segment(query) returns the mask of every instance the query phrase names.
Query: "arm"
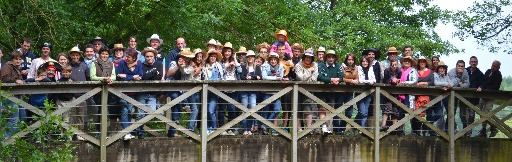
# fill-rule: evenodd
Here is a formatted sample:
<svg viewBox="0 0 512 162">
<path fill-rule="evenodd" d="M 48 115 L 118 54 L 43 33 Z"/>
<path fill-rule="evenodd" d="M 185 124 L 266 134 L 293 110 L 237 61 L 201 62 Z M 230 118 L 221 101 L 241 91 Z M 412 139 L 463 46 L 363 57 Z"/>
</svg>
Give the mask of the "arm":
<svg viewBox="0 0 512 162">
<path fill-rule="evenodd" d="M 270 71 L 271 73 L 270 66 L 265 66 L 263 67 L 262 68 L 262 76 L 263 80 L 277 80 L 277 76 L 272 76 L 274 75 L 269 76 Z"/>
<path fill-rule="evenodd" d="M 451 81 L 449 77 L 445 76 L 444 79 L 438 74 L 436 72 L 434 75 L 434 85 L 437 86 L 447 86 L 451 85 Z"/>
<path fill-rule="evenodd" d="M 315 63 L 314 62 L 315 69 L 312 74 L 309 80 L 315 82 L 316 82 L 319 74 L 318 71 L 318 65 Z"/>
<path fill-rule="evenodd" d="M 255 69 L 254 68 L 255 73 L 253 74 L 256 74 L 252 76 L 251 79 L 254 80 L 259 80 L 262 79 L 262 71 L 261 66 L 257 65 Z M 259 79 L 258 78 L 259 76 Z"/>
<path fill-rule="evenodd" d="M 179 65 L 178 67 L 175 61 L 173 61 L 169 63 L 169 70 L 168 70 L 166 75 L 168 78 L 173 76 L 175 75 L 178 70 L 179 72 Z"/>
<path fill-rule="evenodd" d="M 95 63 L 91 63 L 90 70 L 90 77 L 91 81 L 100 81 L 104 79 L 104 77 L 100 77 L 96 75 L 96 67 Z"/>
<path fill-rule="evenodd" d="M 464 88 L 469 88 L 470 83 L 469 80 L 469 75 L 466 70 L 464 70 L 462 78 L 462 84 L 460 86 Z"/>
<path fill-rule="evenodd" d="M 433 71 L 431 71 L 427 78 L 428 87 L 429 86 L 433 86 L 434 84 L 434 75 Z"/>
<path fill-rule="evenodd" d="M 186 65 L 181 67 L 180 68 L 180 72 L 185 75 L 189 75 L 193 73 L 194 72 L 194 68 L 188 65 Z"/>
<path fill-rule="evenodd" d="M 11 66 L 9 65 L 5 66 L 2 67 L 0 71 L 1 71 L 1 81 L 5 83 L 14 83 L 16 81 L 14 77 L 13 78 L 11 74 L 10 76 L 10 71 L 9 71 Z"/>
<path fill-rule="evenodd" d="M 37 73 L 37 68 L 34 66 L 36 66 L 34 60 L 32 60 L 32 65 L 31 63 L 30 69 L 27 70 L 27 78 L 35 78 L 35 76 Z"/>
<path fill-rule="evenodd" d="M 305 69 L 301 66 L 298 65 L 300 64 L 296 64 L 294 70 L 295 68 L 296 80 L 299 81 L 304 81 L 307 79 L 305 78 L 304 77 Z"/>
</svg>

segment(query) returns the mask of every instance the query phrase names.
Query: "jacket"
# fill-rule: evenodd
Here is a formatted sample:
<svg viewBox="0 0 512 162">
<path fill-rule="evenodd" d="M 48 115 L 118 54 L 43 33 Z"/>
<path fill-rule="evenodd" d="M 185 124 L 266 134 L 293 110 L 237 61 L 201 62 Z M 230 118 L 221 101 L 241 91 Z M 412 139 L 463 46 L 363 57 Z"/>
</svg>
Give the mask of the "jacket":
<svg viewBox="0 0 512 162">
<path fill-rule="evenodd" d="M 351 68 L 350 68 L 343 63 L 342 65 L 344 74 L 343 81 L 344 82 L 346 83 L 344 84 L 352 84 L 351 82 L 354 80 L 359 80 L 358 69 L 357 71 L 357 67 L 356 65 L 353 69 Z"/>
<path fill-rule="evenodd" d="M 342 79 L 344 75 L 343 70 L 341 64 L 337 63 L 335 63 L 331 66 L 328 66 L 326 62 L 321 62 L 323 63 L 319 63 L 319 75 L 317 79 L 319 81 L 324 82 L 324 84 L 330 84 L 331 82 L 331 78 L 338 78 Z"/>
<path fill-rule="evenodd" d="M 101 76 L 101 71 L 102 71 L 99 66 L 100 66 L 96 61 L 92 63 L 90 69 L 90 77 L 91 81 L 102 81 L 106 76 Z M 111 63 L 111 71 L 109 76 L 113 81 L 116 80 L 116 76 L 115 69 L 113 63 L 109 62 Z"/>
<path fill-rule="evenodd" d="M 247 65 L 242 65 L 241 80 L 247 80 L 247 76 L 250 76 L 250 80 L 258 80 L 257 77 L 258 76 L 260 77 L 260 81 L 262 78 L 262 70 L 260 65 L 256 65 L 254 68 L 254 72 L 250 74 L 249 71 L 249 69 Z"/>
<path fill-rule="evenodd" d="M 502 79 L 502 75 L 500 71 L 492 72 L 491 73 L 491 69 L 489 69 L 485 72 L 484 76 L 484 80 L 482 84 L 481 83 L 480 88 L 485 89 L 495 90 L 499 90 L 499 89 L 501 85 Z"/>
<path fill-rule="evenodd" d="M 318 66 L 316 62 L 312 62 L 312 67 L 314 67 L 314 71 L 313 72 L 308 69 L 309 68 L 304 67 L 304 65 L 302 61 L 296 64 L 294 68 L 295 70 L 296 78 L 294 78 L 298 81 L 301 81 L 316 82 L 318 78 L 319 73 L 318 72 Z"/>
<path fill-rule="evenodd" d="M 427 82 L 428 84 L 428 86 L 433 86 L 434 84 L 434 78 L 433 71 L 428 68 L 425 69 L 428 71 L 428 74 L 425 75 L 424 73 L 425 76 L 419 76 L 420 75 L 418 71 L 418 83 L 419 82 Z"/>
<path fill-rule="evenodd" d="M 463 70 L 463 74 L 460 76 L 458 76 L 456 72 L 456 68 L 453 68 L 447 73 L 450 78 L 450 79 L 452 82 L 452 86 L 455 87 L 469 88 L 470 83 L 469 82 L 469 76 L 467 71 L 465 70 Z"/>
<path fill-rule="evenodd" d="M 376 83 L 380 83 L 381 81 L 381 74 L 380 76 L 381 72 L 380 63 L 376 60 L 374 60 L 374 62 L 372 66 L 376 81 Z"/>
<path fill-rule="evenodd" d="M 130 70 L 125 60 L 121 61 L 120 60 L 118 67 L 116 67 L 116 74 L 126 74 L 126 77 L 124 78 L 118 78 L 115 80 L 124 81 L 133 81 L 134 79 L 133 77 L 136 75 L 143 76 L 143 67 L 141 62 L 139 61 L 137 61 L 137 63 L 133 71 Z"/>
<path fill-rule="evenodd" d="M 274 66 L 274 67 L 267 63 L 264 63 L 262 67 L 262 76 L 263 80 L 277 80 L 278 77 L 282 79 L 283 75 L 284 75 L 284 70 L 283 66 L 278 64 L 279 65 Z"/>
<path fill-rule="evenodd" d="M 85 63 L 83 62 L 73 63 L 75 62 L 70 62 L 69 64 L 72 68 L 73 69 L 70 77 L 73 81 L 86 81 L 90 80 L 90 74 L 89 69 Z"/>
<path fill-rule="evenodd" d="M 203 76 L 204 76 L 204 80 L 223 80 L 224 76 L 224 72 L 221 64 L 217 62 L 215 62 L 211 65 L 208 63 L 207 62 L 202 70 Z"/>
<path fill-rule="evenodd" d="M 181 50 L 176 47 L 170 51 L 166 57 L 166 60 L 165 69 L 168 70 L 171 68 L 171 62 L 177 62 L 180 51 Z M 182 72 L 178 71 L 172 76 L 168 78 L 172 78 L 169 80 L 181 80 L 181 73 Z"/>
<path fill-rule="evenodd" d="M 478 88 L 482 83 L 484 79 L 484 75 L 479 68 L 475 68 L 477 69 L 473 72 L 471 72 L 471 67 L 467 67 L 466 70 L 468 72 L 469 80 L 469 88 Z"/>
<path fill-rule="evenodd" d="M 448 86 L 448 84 L 452 85 L 452 81 L 451 81 L 449 76 L 446 75 L 442 76 L 438 73 L 434 73 L 434 85 L 437 86 Z"/>
<path fill-rule="evenodd" d="M 376 83 L 376 76 L 373 69 L 373 66 L 370 66 L 368 72 L 368 78 L 366 81 L 366 77 L 363 70 L 363 67 L 359 66 L 357 66 L 359 78 L 359 83 L 373 84 Z M 380 74 L 379 72 L 378 74 Z"/>
<path fill-rule="evenodd" d="M 1 75 L 1 76 L 0 80 L 5 83 L 15 83 L 17 79 L 18 80 L 23 80 L 23 77 L 21 73 L 21 69 L 17 68 L 13 63 L 9 61 L 7 64 L 2 67 L 0 71 Z"/>
<path fill-rule="evenodd" d="M 397 79 L 401 79 L 400 78 L 402 74 L 400 69 L 397 69 L 397 71 L 395 75 L 391 75 L 391 68 L 386 68 L 384 71 L 383 76 L 382 83 L 388 84 L 392 84 L 391 82 L 393 77 Z"/>
<path fill-rule="evenodd" d="M 163 70 L 161 67 L 163 66 L 161 62 L 159 61 L 155 61 L 154 63 L 150 65 L 145 62 L 142 65 L 142 72 L 143 70 L 142 80 L 162 80 Z"/>
</svg>

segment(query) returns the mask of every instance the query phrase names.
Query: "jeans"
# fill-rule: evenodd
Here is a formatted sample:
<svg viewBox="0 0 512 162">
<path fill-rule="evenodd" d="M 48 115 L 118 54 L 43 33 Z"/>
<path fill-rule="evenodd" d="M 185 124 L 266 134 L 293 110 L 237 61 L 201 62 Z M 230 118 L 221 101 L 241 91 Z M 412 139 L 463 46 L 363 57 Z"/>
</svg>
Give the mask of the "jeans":
<svg viewBox="0 0 512 162">
<path fill-rule="evenodd" d="M 237 115 L 236 108 L 233 104 L 229 103 L 228 103 L 222 99 L 219 100 L 224 104 L 219 105 L 218 113 L 217 114 L 218 126 L 220 127 L 224 125 L 226 123 L 234 119 Z M 228 96 L 236 101 L 237 101 L 238 97 L 238 93 L 234 92 L 230 93 L 227 93 Z M 227 110 L 228 116 L 228 121 L 225 121 L 225 114 Z"/>
<path fill-rule="evenodd" d="M 120 120 L 121 122 L 120 124 L 122 129 L 124 129 L 130 126 L 131 124 L 131 117 L 130 113 L 132 112 L 133 106 L 132 104 L 123 99 L 120 100 L 121 110 L 121 116 Z M 136 96 L 129 96 L 133 98 Z"/>
<path fill-rule="evenodd" d="M 145 105 L 151 109 L 151 110 L 155 111 L 157 106 L 156 99 L 156 95 L 151 93 L 142 93 L 137 96 L 138 103 L 139 102 L 144 105 Z M 138 121 L 143 118 L 147 115 L 147 112 L 143 111 L 142 109 L 138 109 L 137 112 L 136 120 Z M 136 129 L 136 131 L 139 136 L 144 135 L 144 131 L 143 126 L 142 124 L 140 127 Z"/>
<path fill-rule="evenodd" d="M 171 108 L 171 120 L 174 121 L 179 121 L 181 109 L 182 106 L 183 108 L 183 101 L 180 101 L 179 104 L 177 104 L 172 107 Z M 173 100 L 179 97 L 182 94 L 178 91 L 171 91 L 173 92 L 169 92 L 168 95 L 171 99 L 172 100 Z M 170 127 L 167 134 L 168 137 L 172 137 L 176 133 L 176 129 L 172 127 Z"/>
<path fill-rule="evenodd" d="M 214 94 L 209 92 L 208 95 L 208 109 L 207 111 L 209 119 L 212 122 L 209 122 L 209 126 L 208 126 L 210 130 L 213 130 L 217 128 L 217 124 L 216 109 L 217 104 L 218 100 L 218 96 Z"/>
<path fill-rule="evenodd" d="M 255 107 L 256 105 L 256 92 L 242 92 L 241 95 L 240 94 L 242 104 L 249 109 L 251 109 Z M 249 117 L 243 120 L 242 123 L 242 128 L 243 128 L 247 131 L 249 131 L 252 127 L 253 124 L 254 126 L 254 121 L 252 116 L 249 116 Z"/>
<path fill-rule="evenodd" d="M 475 121 L 475 111 L 470 108 L 469 107 L 469 106 L 465 104 L 461 101 L 459 101 L 459 108 L 460 113 L 459 114 L 463 128 L 464 128 L 471 124 Z M 480 99 L 478 98 L 467 98 L 468 101 L 472 104 L 478 107 L 480 104 Z"/>
<path fill-rule="evenodd" d="M 365 126 L 366 128 L 366 123 L 368 116 L 368 112 L 370 105 L 372 97 L 373 96 L 369 95 L 364 98 L 357 103 L 358 104 L 358 108 L 359 110 L 356 116 L 356 122 L 364 128 Z"/>
<path fill-rule="evenodd" d="M 333 131 L 336 133 L 344 132 L 346 129 L 347 123 L 345 120 L 341 120 L 341 118 L 337 116 L 336 115 L 333 119 Z M 337 106 L 335 107 L 336 109 L 343 104 L 348 102 L 353 99 L 353 93 L 341 93 L 339 97 L 337 97 L 340 101 L 336 103 L 340 106 Z M 344 114 L 349 118 L 351 118 L 353 114 L 353 110 L 354 110 L 353 106 L 348 107 L 350 108 L 345 109 Z"/>
<path fill-rule="evenodd" d="M 7 107 L 7 110 L 9 114 L 9 118 L 6 124 L 6 128 L 4 133 L 4 137 L 7 138 L 11 137 L 14 134 L 18 132 L 18 125 L 20 121 L 20 113 L 19 108 L 17 104 L 11 101 L 5 101 L 4 103 L 5 105 L 9 105 L 11 106 Z M 3 107 L 2 108 L 3 110 Z"/>
<path fill-rule="evenodd" d="M 264 110 L 265 114 L 263 117 L 264 117 L 271 122 L 273 122 L 276 118 L 281 110 L 281 100 L 279 99 L 275 99 L 277 100 L 273 101 L 271 105 L 273 105 L 273 109 L 271 111 L 270 105 L 265 106 Z M 271 94 L 264 94 L 263 96 L 263 100 L 265 100 L 271 97 Z"/>
<path fill-rule="evenodd" d="M 194 132 L 197 119 L 199 112 L 200 99 L 201 99 L 200 93 L 196 93 L 194 94 L 188 98 L 188 100 L 191 110 L 189 125 L 189 129 Z"/>
<path fill-rule="evenodd" d="M 430 108 L 426 110 L 426 120 L 433 124 L 444 116 L 443 111 L 444 111 L 442 101 L 440 101 Z M 429 128 L 425 125 L 424 130 L 428 130 L 429 134 L 432 135 L 435 133 Z M 440 128 L 441 130 L 443 129 L 441 128 Z"/>
</svg>

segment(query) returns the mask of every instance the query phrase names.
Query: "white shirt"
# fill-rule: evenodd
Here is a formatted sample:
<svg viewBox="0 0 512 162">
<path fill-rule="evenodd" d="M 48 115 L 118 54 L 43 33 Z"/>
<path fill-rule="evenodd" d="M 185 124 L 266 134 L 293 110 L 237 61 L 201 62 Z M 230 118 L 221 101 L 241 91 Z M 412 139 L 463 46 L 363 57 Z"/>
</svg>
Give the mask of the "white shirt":
<svg viewBox="0 0 512 162">
<path fill-rule="evenodd" d="M 37 78 L 37 71 L 40 66 L 47 62 L 52 61 L 56 61 L 51 58 L 48 58 L 48 60 L 44 60 L 41 58 L 37 58 L 33 60 L 30 68 L 27 75 L 27 78 Z"/>
</svg>

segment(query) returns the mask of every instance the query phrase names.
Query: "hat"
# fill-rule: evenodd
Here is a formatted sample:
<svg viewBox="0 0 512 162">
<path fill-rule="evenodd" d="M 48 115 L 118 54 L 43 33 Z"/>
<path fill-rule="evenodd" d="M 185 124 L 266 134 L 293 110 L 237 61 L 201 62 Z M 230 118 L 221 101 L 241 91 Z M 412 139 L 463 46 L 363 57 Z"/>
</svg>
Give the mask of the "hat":
<svg viewBox="0 0 512 162">
<path fill-rule="evenodd" d="M 225 48 L 231 48 L 233 51 L 233 47 L 231 43 L 230 42 L 226 42 L 222 48 L 224 49 Z"/>
<path fill-rule="evenodd" d="M 113 50 L 118 50 L 119 49 L 124 50 L 123 44 L 114 44 Z"/>
<path fill-rule="evenodd" d="M 443 61 L 440 61 L 437 66 L 436 69 L 436 73 L 440 67 L 444 67 L 447 71 L 448 67 Z"/>
<path fill-rule="evenodd" d="M 179 56 L 181 56 L 190 58 L 194 58 L 195 56 L 195 54 L 190 51 L 190 48 L 183 48 L 180 52 Z"/>
<path fill-rule="evenodd" d="M 46 47 L 50 48 L 51 49 L 52 48 L 52 44 L 47 42 L 45 42 L 41 44 L 41 48 Z"/>
<path fill-rule="evenodd" d="M 58 62 L 52 61 L 48 61 L 50 62 L 47 62 L 41 65 L 38 69 L 53 69 L 57 71 L 62 71 L 62 67 Z"/>
<path fill-rule="evenodd" d="M 284 30 L 280 30 L 274 35 L 276 39 L 280 36 L 278 35 L 283 35 L 285 37 L 285 41 L 288 41 L 287 32 Z"/>
<path fill-rule="evenodd" d="M 90 41 L 89 40 L 89 44 L 93 44 L 95 41 L 99 41 L 103 43 L 104 46 L 107 46 L 107 41 L 104 39 L 98 36 L 95 37 L 95 38 Z"/>
<path fill-rule="evenodd" d="M 394 46 L 390 47 L 389 47 L 387 52 L 385 53 L 387 54 L 394 53 L 398 54 L 402 52 L 400 51 L 399 51 L 395 48 L 397 47 L 392 47 Z"/>
<path fill-rule="evenodd" d="M 326 51 L 325 47 L 322 47 L 320 46 L 315 53 L 316 54 L 319 52 L 326 52 Z"/>
<path fill-rule="evenodd" d="M 211 45 L 217 46 L 215 45 L 217 45 L 217 41 L 214 39 L 210 39 L 206 45 L 206 46 Z"/>
<path fill-rule="evenodd" d="M 422 56 L 418 58 L 420 59 L 417 60 L 417 62 L 419 66 L 419 61 L 424 60 L 426 61 L 426 68 L 429 68 L 431 65 L 431 60 L 426 58 L 427 57 Z"/>
<path fill-rule="evenodd" d="M 326 54 L 323 56 L 324 58 L 323 57 L 324 61 L 327 57 L 327 55 L 334 55 L 336 60 L 338 59 L 338 54 L 337 56 L 334 50 L 327 50 Z"/>
<path fill-rule="evenodd" d="M 311 48 L 309 49 L 307 49 L 304 53 L 301 58 L 304 60 L 305 55 L 306 56 L 309 56 L 313 58 L 313 61 L 315 56 L 316 55 L 314 55 L 312 51 L 313 51 Z"/>
<path fill-rule="evenodd" d="M 68 53 L 70 54 L 74 52 L 78 52 L 77 53 L 81 54 L 84 52 L 80 51 L 79 47 L 75 46 L 71 48 L 71 49 Z"/>
<path fill-rule="evenodd" d="M 270 54 L 269 54 L 267 59 L 271 59 L 270 58 L 274 57 L 279 59 L 279 55 L 275 52 L 270 52 Z"/>
<path fill-rule="evenodd" d="M 403 61 L 408 60 L 411 62 L 411 67 L 415 67 L 416 65 L 416 61 L 410 56 L 404 56 L 406 57 L 402 57 L 400 60 L 400 62 L 403 66 Z"/>
<path fill-rule="evenodd" d="M 252 50 L 248 50 L 247 53 L 246 57 L 252 56 L 256 56 L 255 52 Z"/>
<path fill-rule="evenodd" d="M 153 52 L 155 55 L 155 57 L 158 53 L 154 48 L 150 47 L 148 47 L 144 48 L 144 49 L 141 53 L 145 56 L 146 53 L 149 52 Z"/>
<path fill-rule="evenodd" d="M 363 51 L 362 55 L 365 56 L 367 56 L 369 52 L 373 52 L 375 55 L 375 60 L 378 60 L 380 57 L 380 53 L 381 55 L 380 51 L 374 48 L 370 48 L 370 49 L 363 50 Z"/>
<path fill-rule="evenodd" d="M 155 39 L 159 40 L 160 44 L 163 44 L 163 39 L 162 39 L 158 36 L 160 35 L 154 34 L 153 35 L 152 34 L 150 38 L 147 38 L 147 43 L 150 43 L 151 41 L 151 40 Z"/>
<path fill-rule="evenodd" d="M 236 52 L 237 54 L 240 53 L 247 53 L 247 49 L 245 47 L 241 46 L 240 47 L 238 52 Z"/>
<path fill-rule="evenodd" d="M 221 42 L 217 40 L 216 46 L 220 47 L 224 47 L 223 46 Z"/>
<path fill-rule="evenodd" d="M 217 62 L 220 62 L 222 59 L 222 54 L 216 50 L 212 50 L 214 49 L 210 50 L 207 52 L 207 54 L 209 58 L 210 54 L 216 54 L 217 56 Z"/>
<path fill-rule="evenodd" d="M 193 50 L 193 52 L 194 54 L 203 53 L 201 49 L 199 48 L 197 48 Z"/>
</svg>

